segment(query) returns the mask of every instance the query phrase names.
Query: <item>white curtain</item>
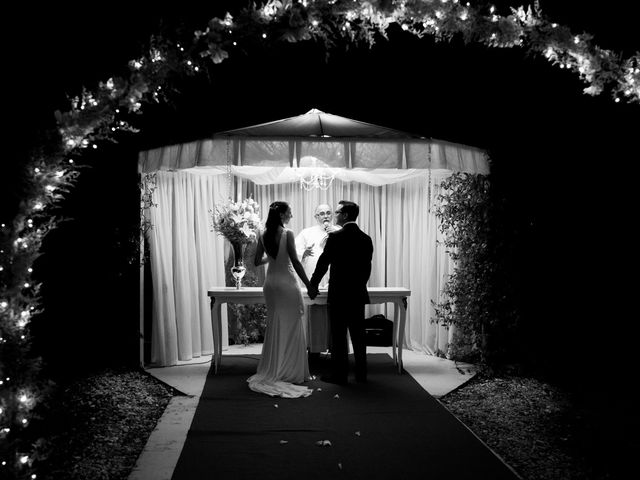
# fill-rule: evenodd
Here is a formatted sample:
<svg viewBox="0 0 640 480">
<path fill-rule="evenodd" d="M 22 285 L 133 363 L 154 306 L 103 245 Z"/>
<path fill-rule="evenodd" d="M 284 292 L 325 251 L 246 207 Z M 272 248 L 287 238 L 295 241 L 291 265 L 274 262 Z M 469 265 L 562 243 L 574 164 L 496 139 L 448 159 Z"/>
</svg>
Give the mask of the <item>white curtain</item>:
<svg viewBox="0 0 640 480">
<path fill-rule="evenodd" d="M 329 189 L 306 191 L 297 183 L 264 186 L 245 182 L 243 195 L 253 194 L 262 209 L 262 216 L 266 219 L 268 205 L 275 200 L 285 200 L 291 205 L 293 214 L 289 227 L 295 232 L 314 224 L 314 210 L 319 203 L 328 203 L 334 210 L 339 200 L 347 199 L 356 202 L 360 207 L 360 214 L 357 222 L 362 230 L 371 235 L 374 245 L 374 256 L 369 286 L 405 287 L 412 291 L 408 301 L 407 322 L 404 343 L 407 348 L 434 354 L 438 351 L 446 352 L 450 336 L 452 332 L 431 322 L 435 313 L 431 302 L 440 300 L 440 292 L 453 266 L 443 246 L 437 242 L 442 239 L 432 207 L 439 193 L 439 184 L 450 172 L 435 172 L 422 171 L 421 175 L 405 181 L 382 186 L 373 186 L 362 183 L 334 181 Z M 367 306 L 367 316 L 382 312 L 389 318 L 394 319 L 393 308 L 376 305 Z"/>
<path fill-rule="evenodd" d="M 432 208 L 439 192 L 439 183 L 451 172 L 422 170 L 411 174 L 407 179 L 380 186 L 380 179 L 375 172 L 368 173 L 372 178 L 360 175 L 359 182 L 334 180 L 329 189 L 306 191 L 298 183 L 256 184 L 244 175 L 234 176 L 236 199 L 244 198 L 251 194 L 260 205 L 262 217 L 265 221 L 269 204 L 276 200 L 285 200 L 291 205 L 293 217 L 288 227 L 296 233 L 314 223 L 314 210 L 319 203 L 326 203 L 335 208 L 339 200 L 348 199 L 360 205 L 359 227 L 373 238 L 374 256 L 369 286 L 405 287 L 410 289 L 404 345 L 408 348 L 434 354 L 439 350 L 445 352 L 452 332 L 431 322 L 433 315 L 432 301 L 438 301 L 440 292 L 452 267 L 449 257 L 438 242 L 440 235 Z M 224 285 L 224 240 L 211 229 L 210 210 L 230 195 L 227 175 L 220 169 L 191 169 L 174 172 L 162 171 L 156 173 L 153 201 L 156 205 L 148 210 L 153 227 L 149 236 L 153 282 L 152 363 L 159 365 L 170 365 L 212 352 L 211 318 L 207 295 L 208 287 Z M 380 305 L 367 306 L 367 315 L 382 313 L 393 320 L 393 308 Z"/>
<path fill-rule="evenodd" d="M 207 292 L 210 286 L 224 284 L 223 260 L 224 248 L 223 239 L 211 231 L 209 209 L 226 197 L 226 180 L 225 175 L 196 176 L 183 172 L 156 172 L 147 181 L 153 190 L 153 205 L 145 212 L 153 225 L 148 234 L 153 294 L 151 363 L 160 366 L 176 365 L 178 360 L 190 360 L 195 357 L 212 354 L 213 348 L 211 317 Z"/>
</svg>

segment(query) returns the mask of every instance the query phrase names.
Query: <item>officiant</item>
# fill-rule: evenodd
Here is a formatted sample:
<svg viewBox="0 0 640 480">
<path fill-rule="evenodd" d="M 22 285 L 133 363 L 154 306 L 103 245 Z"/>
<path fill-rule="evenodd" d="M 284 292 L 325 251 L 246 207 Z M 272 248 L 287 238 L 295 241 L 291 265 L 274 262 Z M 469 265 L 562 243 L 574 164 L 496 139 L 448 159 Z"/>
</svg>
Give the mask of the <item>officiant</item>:
<svg viewBox="0 0 640 480">
<path fill-rule="evenodd" d="M 321 204 L 316 207 L 314 215 L 315 225 L 304 229 L 297 235 L 295 240 L 297 252 L 303 267 L 309 278 L 314 272 L 318 259 L 322 253 L 329 233 L 341 229 L 334 223 L 332 208 L 327 204 Z M 318 357 L 320 353 L 327 351 L 330 347 L 330 334 L 328 314 L 326 305 L 307 305 L 304 316 L 307 334 L 307 342 L 310 358 Z M 322 288 L 327 286 L 330 274 L 329 270 L 318 286 Z"/>
</svg>

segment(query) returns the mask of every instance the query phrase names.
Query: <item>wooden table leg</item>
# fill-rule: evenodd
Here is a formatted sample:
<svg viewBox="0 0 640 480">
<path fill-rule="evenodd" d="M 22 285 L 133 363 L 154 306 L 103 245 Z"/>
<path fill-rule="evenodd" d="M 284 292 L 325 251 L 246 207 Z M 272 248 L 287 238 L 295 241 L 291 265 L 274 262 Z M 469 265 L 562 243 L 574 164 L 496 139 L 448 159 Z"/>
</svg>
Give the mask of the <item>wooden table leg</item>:
<svg viewBox="0 0 640 480">
<path fill-rule="evenodd" d="M 222 346 L 222 336 L 221 313 L 221 302 L 216 303 L 215 297 L 211 297 L 211 314 L 212 322 L 213 344 L 214 373 L 216 373 L 221 362 Z"/>
<path fill-rule="evenodd" d="M 394 363 L 397 365 L 397 355 L 398 341 L 399 319 L 399 305 L 394 301 L 394 317 L 392 335 L 392 355 Z"/>
<path fill-rule="evenodd" d="M 403 308 L 400 308 L 400 322 L 398 336 L 398 363 L 399 373 L 402 374 L 403 364 L 402 359 L 403 345 L 406 320 L 407 302 L 407 298 L 403 296 L 402 300 L 403 304 Z"/>
</svg>

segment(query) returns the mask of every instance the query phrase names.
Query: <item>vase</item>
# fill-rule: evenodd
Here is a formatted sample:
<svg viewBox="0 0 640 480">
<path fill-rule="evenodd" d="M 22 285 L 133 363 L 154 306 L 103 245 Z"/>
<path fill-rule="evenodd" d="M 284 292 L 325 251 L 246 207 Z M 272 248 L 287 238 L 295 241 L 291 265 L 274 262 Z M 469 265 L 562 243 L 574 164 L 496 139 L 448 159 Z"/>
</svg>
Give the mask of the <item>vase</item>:
<svg viewBox="0 0 640 480">
<path fill-rule="evenodd" d="M 231 268 L 231 273 L 236 283 L 236 289 L 240 289 L 242 280 L 246 272 L 246 268 L 244 259 L 244 255 L 246 248 L 246 244 L 242 243 L 235 242 L 231 242 L 232 250 L 234 254 L 233 266 Z"/>
</svg>

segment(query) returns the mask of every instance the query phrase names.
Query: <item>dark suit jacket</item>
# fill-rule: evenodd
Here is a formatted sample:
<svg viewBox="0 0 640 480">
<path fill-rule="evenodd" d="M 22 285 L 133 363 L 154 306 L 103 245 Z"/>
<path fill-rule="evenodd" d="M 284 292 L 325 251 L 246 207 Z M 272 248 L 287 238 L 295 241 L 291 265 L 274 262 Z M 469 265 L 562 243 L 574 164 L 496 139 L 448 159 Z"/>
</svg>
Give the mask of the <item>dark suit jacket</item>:
<svg viewBox="0 0 640 480">
<path fill-rule="evenodd" d="M 328 303 L 332 304 L 343 303 L 360 303 L 365 304 L 370 302 L 366 285 L 371 273 L 371 265 L 373 250 L 372 239 L 354 223 L 349 223 L 339 230 L 329 234 L 324 250 L 318 260 L 316 268 L 310 281 L 311 285 L 317 287 L 330 265 L 330 274 L 328 288 Z"/>
</svg>

